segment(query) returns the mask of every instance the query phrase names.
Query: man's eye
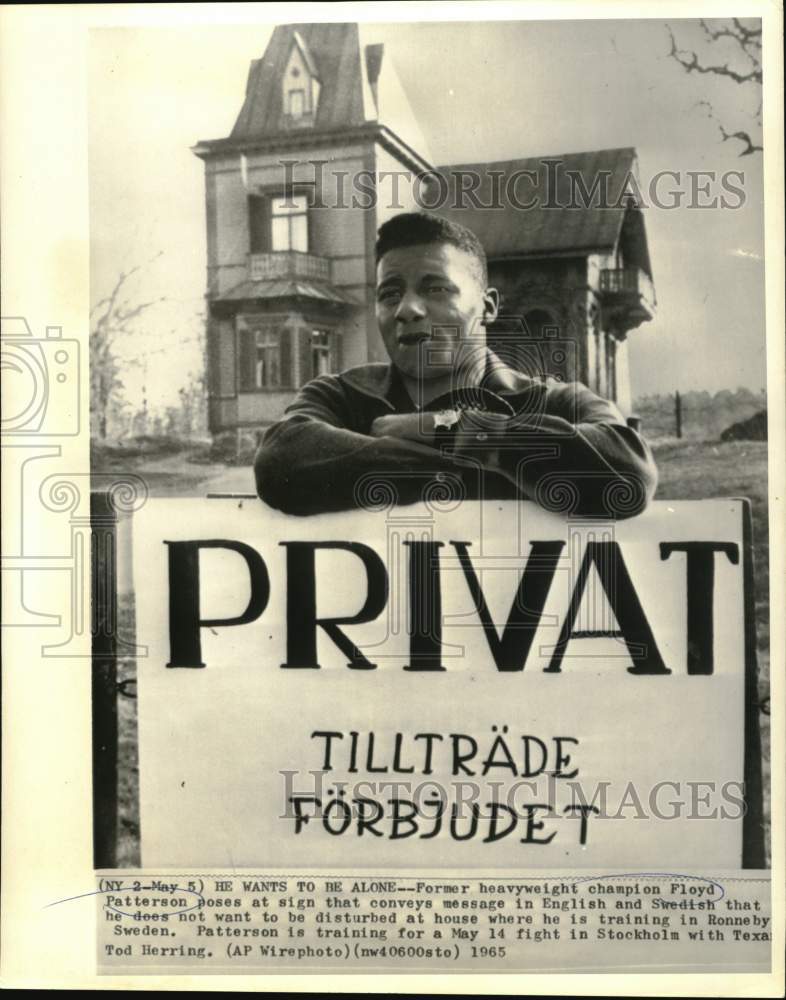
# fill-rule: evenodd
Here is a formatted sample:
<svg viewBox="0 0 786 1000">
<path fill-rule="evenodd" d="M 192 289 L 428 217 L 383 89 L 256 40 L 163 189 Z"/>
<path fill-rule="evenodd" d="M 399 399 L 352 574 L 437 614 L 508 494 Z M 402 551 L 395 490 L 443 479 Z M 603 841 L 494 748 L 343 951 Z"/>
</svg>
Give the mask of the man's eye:
<svg viewBox="0 0 786 1000">
<path fill-rule="evenodd" d="M 387 303 L 398 300 L 401 296 L 399 289 L 386 289 L 379 292 L 377 297 L 380 302 Z"/>
<path fill-rule="evenodd" d="M 448 293 L 452 290 L 450 286 L 445 285 L 441 284 L 432 284 L 427 287 L 426 291 L 430 293 Z"/>
</svg>

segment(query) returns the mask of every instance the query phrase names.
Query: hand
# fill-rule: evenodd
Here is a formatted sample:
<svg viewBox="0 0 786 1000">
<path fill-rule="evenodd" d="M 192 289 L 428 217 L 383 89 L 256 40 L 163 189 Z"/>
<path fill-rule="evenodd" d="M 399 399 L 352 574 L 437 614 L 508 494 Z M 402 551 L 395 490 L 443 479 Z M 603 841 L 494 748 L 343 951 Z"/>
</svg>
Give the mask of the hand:
<svg viewBox="0 0 786 1000">
<path fill-rule="evenodd" d="M 434 433 L 434 419 L 432 413 L 413 413 L 411 414 L 390 414 L 376 418 L 371 425 L 370 432 L 371 437 L 392 437 L 410 440 L 420 443 L 431 444 Z"/>
</svg>

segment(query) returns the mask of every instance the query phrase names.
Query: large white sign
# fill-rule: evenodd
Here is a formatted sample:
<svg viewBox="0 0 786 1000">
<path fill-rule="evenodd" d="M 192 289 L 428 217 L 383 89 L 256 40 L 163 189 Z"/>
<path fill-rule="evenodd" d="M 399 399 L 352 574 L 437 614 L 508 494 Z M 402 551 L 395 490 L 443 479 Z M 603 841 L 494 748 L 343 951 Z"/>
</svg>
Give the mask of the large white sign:
<svg viewBox="0 0 786 1000">
<path fill-rule="evenodd" d="M 148 649 L 138 664 L 142 862 L 146 867 L 189 866 L 449 867 L 458 869 L 605 868 L 735 868 L 741 864 L 745 653 L 742 500 L 655 503 L 643 517 L 618 523 L 559 518 L 526 503 L 423 505 L 304 518 L 285 517 L 256 501 L 167 499 L 150 501 L 133 520 L 137 642 Z"/>
</svg>

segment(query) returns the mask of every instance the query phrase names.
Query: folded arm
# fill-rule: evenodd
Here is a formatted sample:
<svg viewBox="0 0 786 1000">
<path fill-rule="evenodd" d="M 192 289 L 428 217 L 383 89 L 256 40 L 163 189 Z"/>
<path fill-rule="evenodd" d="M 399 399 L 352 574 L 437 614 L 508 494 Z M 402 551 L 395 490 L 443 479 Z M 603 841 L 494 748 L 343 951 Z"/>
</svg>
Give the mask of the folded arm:
<svg viewBox="0 0 786 1000">
<path fill-rule="evenodd" d="M 451 447 L 434 446 L 433 414 L 387 414 L 374 421 L 367 434 L 351 430 L 352 420 L 340 387 L 328 377 L 306 385 L 283 419 L 268 430 L 254 461 L 258 495 L 270 505 L 296 515 L 359 507 L 387 494 L 393 502 L 410 502 L 421 494 L 425 479 L 441 472 L 456 474 L 468 466 L 480 466 L 510 480 L 518 493 L 549 509 L 578 514 L 622 518 L 640 513 L 651 499 L 657 484 L 657 471 L 649 448 L 641 437 L 627 425 L 615 406 L 578 384 L 550 388 L 548 406 L 527 406 L 512 416 L 471 411 L 463 412 Z M 535 405 L 547 390 L 539 385 L 532 397 Z"/>
<path fill-rule="evenodd" d="M 425 478 L 439 472 L 457 471 L 455 462 L 439 454 L 426 444 L 399 436 L 374 436 L 349 429 L 352 421 L 340 389 L 329 377 L 306 385 L 283 419 L 268 429 L 257 453 L 254 465 L 258 496 L 270 505 L 291 514 L 309 514 L 355 508 L 387 495 L 392 501 L 411 502 L 413 485 L 421 492 Z"/>
<path fill-rule="evenodd" d="M 565 513 L 623 518 L 639 514 L 653 497 L 657 484 L 657 471 L 651 451 L 641 436 L 628 426 L 616 406 L 577 383 L 548 389 L 548 407 L 533 405 L 511 417 L 470 412 L 463 415 L 454 450 L 456 457 L 478 457 L 487 469 L 500 473 L 514 483 L 519 493 L 547 508 Z"/>
<path fill-rule="evenodd" d="M 472 463 L 505 477 L 515 485 L 517 493 L 535 501 L 546 508 L 566 513 L 624 518 L 640 513 L 651 499 L 657 486 L 657 472 L 651 451 L 639 434 L 627 426 L 617 407 L 579 384 L 552 387 L 534 386 L 532 397 L 519 413 L 511 416 L 468 410 L 462 414 L 453 439 L 446 452 L 458 462 Z M 374 432 L 425 443 L 433 440 L 433 426 L 427 422 L 432 413 L 384 417 L 375 422 Z"/>
</svg>

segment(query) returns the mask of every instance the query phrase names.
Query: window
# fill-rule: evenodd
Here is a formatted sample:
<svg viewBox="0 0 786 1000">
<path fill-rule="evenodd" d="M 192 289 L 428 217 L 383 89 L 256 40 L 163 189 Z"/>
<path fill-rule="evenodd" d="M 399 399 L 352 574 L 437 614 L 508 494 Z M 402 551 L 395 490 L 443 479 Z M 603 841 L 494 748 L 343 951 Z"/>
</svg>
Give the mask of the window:
<svg viewBox="0 0 786 1000">
<path fill-rule="evenodd" d="M 238 353 L 237 358 L 237 380 L 239 391 L 244 393 L 274 391 L 293 387 L 292 343 L 291 332 L 284 323 L 279 321 L 284 318 L 261 315 L 239 314 L 236 319 Z"/>
<path fill-rule="evenodd" d="M 279 334 L 273 329 L 263 329 L 254 331 L 255 339 L 255 373 L 254 386 L 259 389 L 275 388 L 281 386 L 281 348 Z"/>
<path fill-rule="evenodd" d="M 302 89 L 293 89 L 288 91 L 287 96 L 287 113 L 293 117 L 302 117 L 305 110 L 305 91 Z"/>
<path fill-rule="evenodd" d="M 273 198 L 271 204 L 271 248 L 273 252 L 292 250 L 302 252 L 308 252 L 307 195 L 291 195 L 289 196 Z"/>
<path fill-rule="evenodd" d="M 338 366 L 334 344 L 335 339 L 333 334 L 327 330 L 314 329 L 311 334 L 311 369 L 313 377 L 334 372 Z"/>
</svg>

